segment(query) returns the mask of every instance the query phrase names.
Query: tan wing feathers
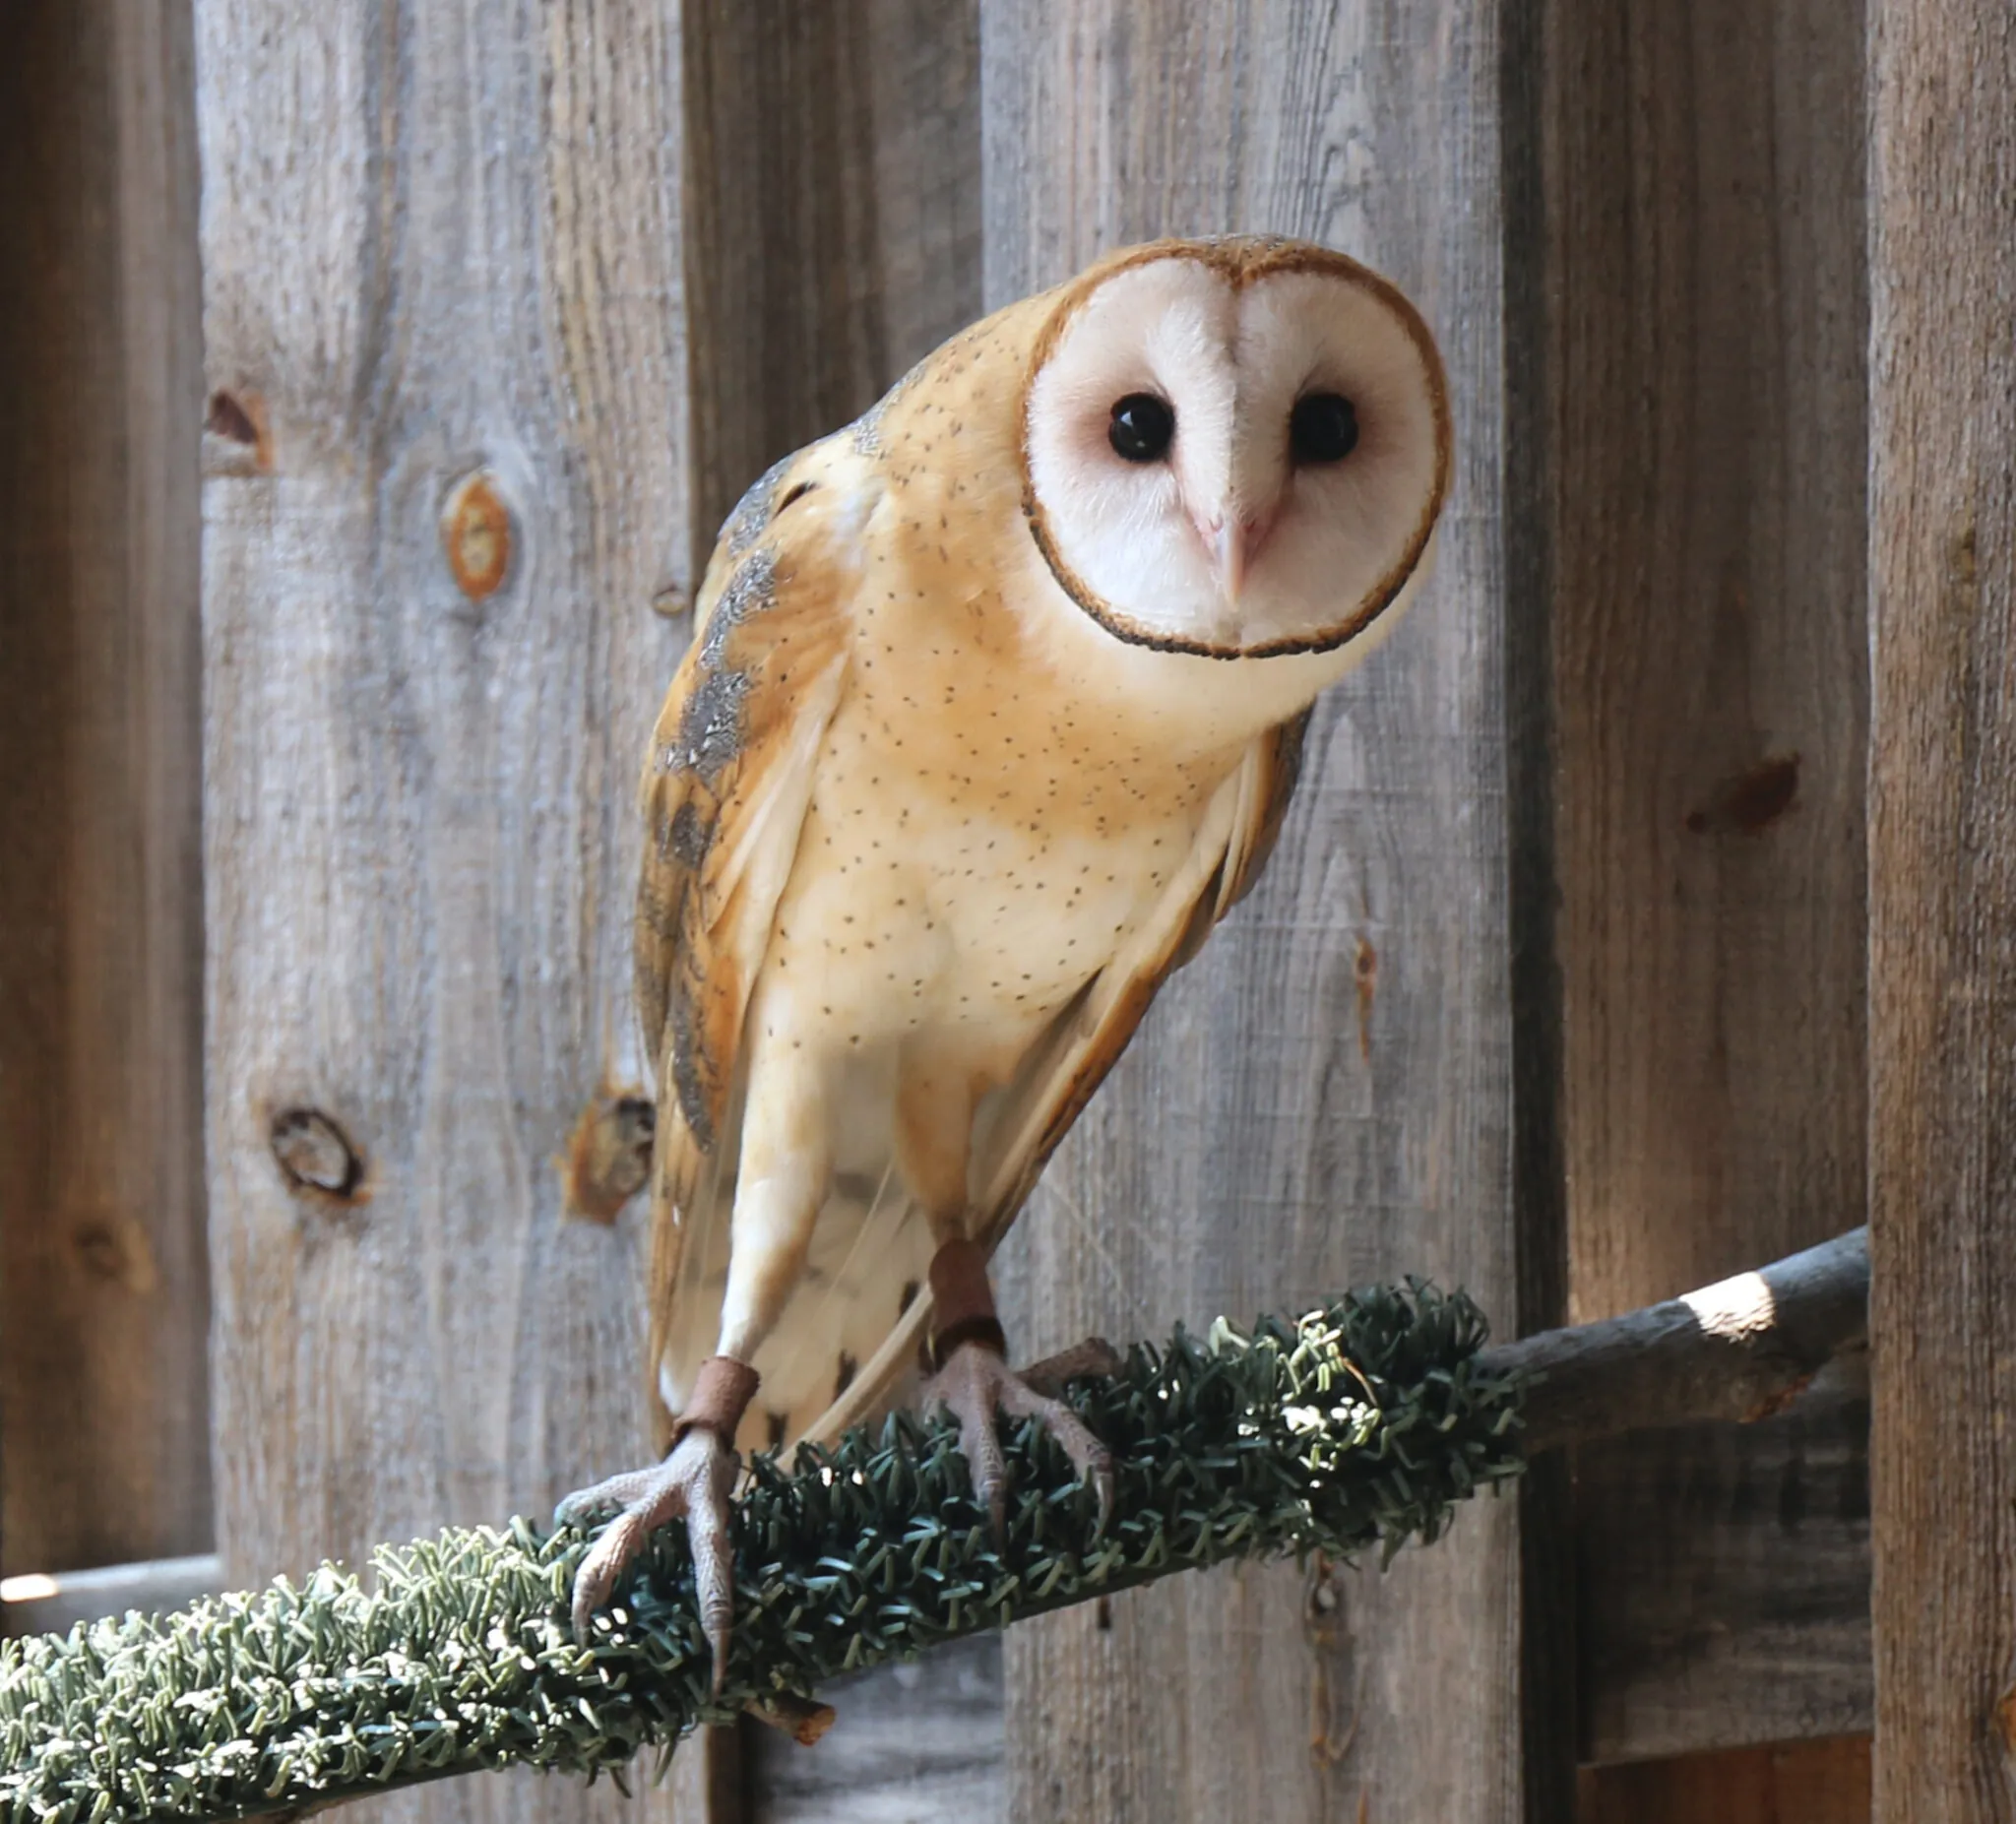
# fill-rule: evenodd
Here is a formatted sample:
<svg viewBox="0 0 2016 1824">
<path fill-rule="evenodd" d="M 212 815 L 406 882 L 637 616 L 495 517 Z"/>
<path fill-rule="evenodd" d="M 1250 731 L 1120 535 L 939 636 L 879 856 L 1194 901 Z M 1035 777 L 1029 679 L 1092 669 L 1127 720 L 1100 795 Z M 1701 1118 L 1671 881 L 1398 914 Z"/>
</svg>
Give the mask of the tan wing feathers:
<svg viewBox="0 0 2016 1824">
<path fill-rule="evenodd" d="M 659 1132 L 653 1187 L 653 1245 L 650 1278 L 654 1365 L 661 1357 L 673 1317 L 685 1215 L 708 1195 L 724 1145 L 746 1006 L 796 849 L 820 747 L 845 684 L 853 566 L 813 499 L 780 522 L 781 510 L 803 496 L 821 445 L 770 471 L 751 490 L 724 528 L 697 609 L 695 639 L 677 671 L 658 723 L 642 787 L 648 834 L 636 913 L 636 995 L 645 1040 L 659 1067 Z"/>
</svg>

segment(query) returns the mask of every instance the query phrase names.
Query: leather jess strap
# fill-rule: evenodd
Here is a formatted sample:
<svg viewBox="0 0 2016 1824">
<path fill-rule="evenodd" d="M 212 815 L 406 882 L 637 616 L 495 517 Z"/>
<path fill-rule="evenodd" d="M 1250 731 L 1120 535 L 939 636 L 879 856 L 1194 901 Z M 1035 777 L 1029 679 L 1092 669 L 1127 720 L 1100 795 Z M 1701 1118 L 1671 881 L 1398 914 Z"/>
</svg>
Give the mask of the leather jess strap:
<svg viewBox="0 0 2016 1824">
<path fill-rule="evenodd" d="M 959 1347 L 971 1343 L 1005 1357 L 1006 1337 L 999 1322 L 988 1277 L 986 1253 L 976 1242 L 957 1238 L 940 1246 L 929 1265 L 929 1277 L 935 1325 L 932 1348 L 932 1364 L 940 1369 Z"/>
<path fill-rule="evenodd" d="M 756 1369 L 730 1356 L 718 1354 L 705 1360 L 698 1372 L 692 1393 L 674 1424 L 672 1435 L 674 1444 L 696 1426 L 708 1428 L 732 1449 L 735 1435 L 743 1415 L 759 1387 L 760 1377 Z"/>
</svg>

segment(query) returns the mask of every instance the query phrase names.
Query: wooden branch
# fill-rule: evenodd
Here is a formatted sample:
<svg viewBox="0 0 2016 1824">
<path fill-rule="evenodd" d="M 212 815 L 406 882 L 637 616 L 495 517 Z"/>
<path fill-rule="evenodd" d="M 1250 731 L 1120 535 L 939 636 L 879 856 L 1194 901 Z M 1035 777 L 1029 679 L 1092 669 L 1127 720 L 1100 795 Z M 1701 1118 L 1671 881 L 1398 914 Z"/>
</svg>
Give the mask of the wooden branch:
<svg viewBox="0 0 2016 1824">
<path fill-rule="evenodd" d="M 1538 1376 L 1523 1406 L 1527 1454 L 1627 1432 L 1708 1420 L 1755 1420 L 1784 1408 L 1831 1357 L 1866 1338 L 1869 1278 L 1866 1228 L 1858 1228 L 1768 1266 L 1623 1316 L 1541 1334 L 1483 1352 L 1488 1366 Z"/>
<path fill-rule="evenodd" d="M 146 1614 L 179 1608 L 226 1588 L 220 1561 L 214 1553 L 139 1561 L 82 1570 L 15 1575 L 0 1581 L 0 1633 L 9 1636 L 67 1632 L 73 1625 L 135 1610 Z"/>
</svg>

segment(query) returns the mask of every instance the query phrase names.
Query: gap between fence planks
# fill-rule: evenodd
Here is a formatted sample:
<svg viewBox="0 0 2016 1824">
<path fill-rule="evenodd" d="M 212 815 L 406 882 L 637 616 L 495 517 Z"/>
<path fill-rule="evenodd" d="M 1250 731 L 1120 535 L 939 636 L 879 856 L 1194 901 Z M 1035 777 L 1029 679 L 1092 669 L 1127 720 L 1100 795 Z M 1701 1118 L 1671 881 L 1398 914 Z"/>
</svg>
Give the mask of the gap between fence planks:
<svg viewBox="0 0 2016 1824">
<path fill-rule="evenodd" d="M 9 8 L 0 82 L 0 1406 L 5 1415 L 2 1570 L 48 1570 L 205 1549 L 211 1543 L 204 1213 L 197 458 L 202 397 L 193 75 L 188 0 L 29 0 Z"/>
</svg>

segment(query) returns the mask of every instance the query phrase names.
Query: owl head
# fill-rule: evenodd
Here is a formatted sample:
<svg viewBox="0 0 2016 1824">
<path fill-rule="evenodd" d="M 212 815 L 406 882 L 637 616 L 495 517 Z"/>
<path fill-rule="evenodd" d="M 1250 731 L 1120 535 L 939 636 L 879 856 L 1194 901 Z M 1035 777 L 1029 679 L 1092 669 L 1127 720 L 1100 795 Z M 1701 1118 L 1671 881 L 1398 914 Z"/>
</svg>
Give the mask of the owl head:
<svg viewBox="0 0 2016 1824">
<path fill-rule="evenodd" d="M 1037 340 L 1023 396 L 1020 448 L 1025 518 L 1052 577 L 1079 607 L 1115 637 L 1139 646 L 1223 660 L 1334 652 L 1369 633 L 1420 570 L 1450 479 L 1452 434 L 1445 377 L 1435 345 L 1416 309 L 1388 282 L 1346 256 L 1301 242 L 1243 238 L 1148 244 L 1112 256 L 1061 289 Z"/>
</svg>

